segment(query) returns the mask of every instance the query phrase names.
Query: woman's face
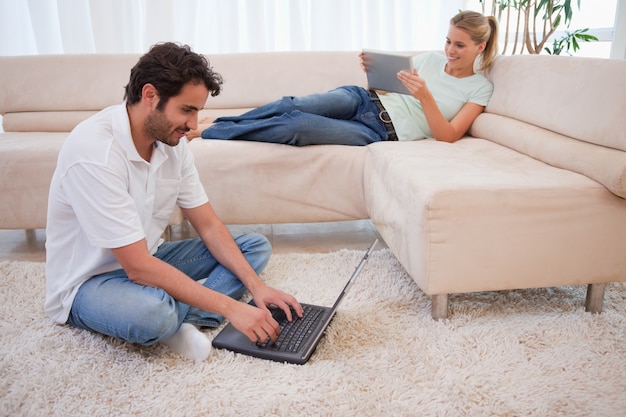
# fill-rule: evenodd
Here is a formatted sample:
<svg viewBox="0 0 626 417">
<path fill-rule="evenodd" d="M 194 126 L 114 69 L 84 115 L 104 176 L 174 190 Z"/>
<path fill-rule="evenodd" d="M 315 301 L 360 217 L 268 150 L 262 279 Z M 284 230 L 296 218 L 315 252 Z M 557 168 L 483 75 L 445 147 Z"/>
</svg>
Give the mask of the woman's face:
<svg viewBox="0 0 626 417">
<path fill-rule="evenodd" d="M 485 43 L 475 44 L 468 33 L 463 30 L 451 25 L 449 29 L 444 50 L 448 60 L 448 66 L 449 70 L 454 71 L 473 69 L 475 58 L 485 49 Z"/>
</svg>

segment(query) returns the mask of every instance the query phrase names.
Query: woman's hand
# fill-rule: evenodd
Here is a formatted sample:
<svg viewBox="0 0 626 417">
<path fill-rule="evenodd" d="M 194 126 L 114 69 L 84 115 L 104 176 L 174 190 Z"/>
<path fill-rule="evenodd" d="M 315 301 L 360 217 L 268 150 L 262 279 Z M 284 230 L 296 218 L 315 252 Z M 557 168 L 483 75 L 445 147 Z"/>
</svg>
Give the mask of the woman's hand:
<svg viewBox="0 0 626 417">
<path fill-rule="evenodd" d="M 401 82 L 407 89 L 414 98 L 421 101 L 429 97 L 430 93 L 427 87 L 426 82 L 423 78 L 420 77 L 416 69 L 414 69 L 412 73 L 405 71 L 401 71 L 396 75 Z"/>
</svg>

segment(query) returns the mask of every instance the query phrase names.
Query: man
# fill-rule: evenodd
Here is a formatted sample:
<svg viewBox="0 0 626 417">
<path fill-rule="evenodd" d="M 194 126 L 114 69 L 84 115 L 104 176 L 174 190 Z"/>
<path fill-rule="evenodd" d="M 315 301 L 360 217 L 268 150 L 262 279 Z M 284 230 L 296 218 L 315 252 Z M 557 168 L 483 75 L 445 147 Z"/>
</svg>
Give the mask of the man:
<svg viewBox="0 0 626 417">
<path fill-rule="evenodd" d="M 303 310 L 294 297 L 264 284 L 258 276 L 269 260 L 272 248 L 264 235 L 248 234 L 233 238 L 211 207 L 197 173 L 184 136 L 191 129 L 197 128 L 198 113 L 209 96 L 219 94 L 222 82 L 221 76 L 213 71 L 206 59 L 186 46 L 166 43 L 153 46 L 132 69 L 122 104 L 107 108 L 77 126 L 69 136 L 61 149 L 50 189 L 47 223 L 46 262 L 47 295 L 44 310 L 53 320 L 143 345 L 161 342 L 187 358 L 204 361 L 211 351 L 210 341 L 196 326 L 216 327 L 226 318 L 252 341 L 275 340 L 280 329 L 266 306 L 273 304 L 284 310 L 288 318 L 292 319 L 291 306 L 299 317 Z M 163 243 L 161 236 L 177 204 L 200 238 Z M 258 308 L 238 301 L 248 288 Z"/>
</svg>

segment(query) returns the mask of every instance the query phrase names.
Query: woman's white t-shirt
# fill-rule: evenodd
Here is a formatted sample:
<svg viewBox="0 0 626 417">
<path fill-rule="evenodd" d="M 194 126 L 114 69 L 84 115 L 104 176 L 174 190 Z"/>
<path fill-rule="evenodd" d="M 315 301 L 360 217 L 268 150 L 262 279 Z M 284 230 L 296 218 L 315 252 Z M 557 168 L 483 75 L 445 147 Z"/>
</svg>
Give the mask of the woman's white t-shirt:
<svg viewBox="0 0 626 417">
<path fill-rule="evenodd" d="M 436 52 L 421 53 L 414 57 L 414 67 L 426 83 L 444 117 L 450 121 L 468 101 L 483 106 L 487 105 L 493 91 L 493 85 L 483 74 L 477 73 L 469 77 L 457 78 L 448 74 L 444 71 L 447 60 L 444 54 Z M 420 101 L 407 94 L 393 93 L 380 94 L 380 100 L 390 116 L 399 140 L 408 141 L 432 137 L 432 134 L 427 122 Z"/>
</svg>

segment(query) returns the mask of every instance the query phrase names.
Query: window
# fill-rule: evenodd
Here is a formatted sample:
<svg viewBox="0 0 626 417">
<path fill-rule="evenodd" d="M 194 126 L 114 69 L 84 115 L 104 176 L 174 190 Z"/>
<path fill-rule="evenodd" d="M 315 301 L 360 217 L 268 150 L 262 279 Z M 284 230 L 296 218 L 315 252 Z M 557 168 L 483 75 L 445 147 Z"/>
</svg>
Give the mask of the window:
<svg viewBox="0 0 626 417">
<path fill-rule="evenodd" d="M 598 38 L 599 42 L 586 42 L 580 43 L 580 48 L 577 52 L 572 54 L 577 56 L 609 58 L 611 55 L 611 49 L 613 37 L 617 5 L 618 1 L 626 2 L 626 0 L 581 0 L 581 5 L 580 9 L 577 8 L 576 1 L 572 0 L 572 4 L 574 7 L 570 28 L 566 28 L 562 23 L 544 46 L 551 47 L 553 40 L 560 38 L 565 35 L 565 31 L 573 32 L 574 30 L 588 28 L 590 33 Z M 489 10 L 491 4 L 491 0 L 485 0 L 482 2 L 478 0 L 468 0 L 468 8 L 473 10 L 482 11 L 483 2 Z M 501 33 L 501 46 L 504 42 L 504 33 Z M 504 22 L 500 26 L 501 32 L 504 32 Z M 508 47 L 506 52 L 511 53 L 512 47 Z M 512 34 L 509 39 L 513 39 Z"/>
</svg>

